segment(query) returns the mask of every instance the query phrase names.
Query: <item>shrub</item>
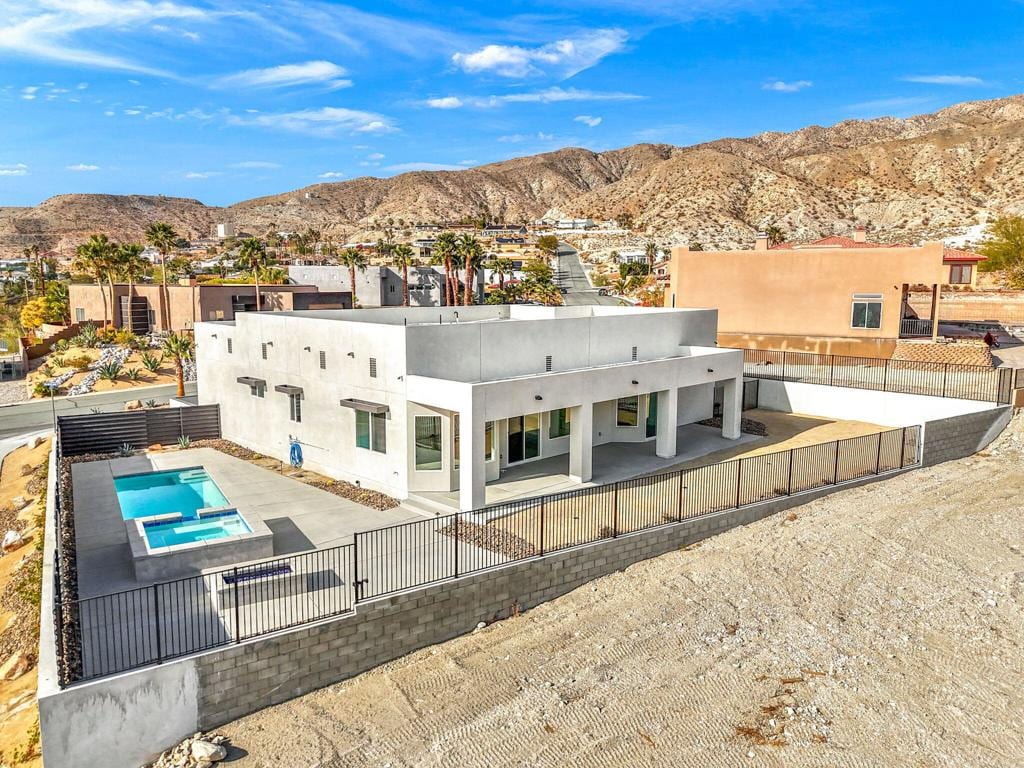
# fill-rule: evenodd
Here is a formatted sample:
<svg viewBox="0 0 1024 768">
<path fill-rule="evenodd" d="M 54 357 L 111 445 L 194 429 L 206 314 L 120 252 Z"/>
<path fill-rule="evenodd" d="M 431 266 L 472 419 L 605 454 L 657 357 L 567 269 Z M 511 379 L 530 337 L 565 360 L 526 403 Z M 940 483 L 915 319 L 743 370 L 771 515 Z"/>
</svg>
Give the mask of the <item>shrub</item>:
<svg viewBox="0 0 1024 768">
<path fill-rule="evenodd" d="M 73 368 L 79 371 L 87 370 L 92 361 L 88 356 L 81 355 L 63 358 L 64 365 L 69 368 Z"/>
<path fill-rule="evenodd" d="M 65 367 L 65 360 L 63 356 L 59 355 L 53 355 L 50 359 L 50 363 L 57 367 Z"/>
<path fill-rule="evenodd" d="M 60 339 L 51 346 L 51 350 L 54 352 L 61 353 L 66 351 L 70 347 L 70 343 L 68 339 Z"/>
<path fill-rule="evenodd" d="M 33 388 L 33 392 L 34 396 L 39 397 L 50 397 L 50 388 L 47 387 L 43 381 L 40 381 L 35 384 Z"/>
<path fill-rule="evenodd" d="M 191 445 L 191 440 L 190 436 L 186 435 L 181 435 L 178 440 L 178 446 L 183 449 L 188 449 Z"/>
<path fill-rule="evenodd" d="M 114 381 L 122 371 L 122 366 L 115 362 L 107 362 L 98 367 L 100 378 L 111 381 Z"/>
<path fill-rule="evenodd" d="M 122 444 L 118 450 L 118 454 L 123 457 L 131 456 L 134 452 L 134 448 L 131 444 L 126 442 Z"/>
<path fill-rule="evenodd" d="M 146 400 L 144 404 L 146 408 L 152 409 L 157 407 L 157 404 L 155 400 L 151 399 L 147 400 Z"/>
<path fill-rule="evenodd" d="M 149 352 L 147 351 L 141 355 L 142 366 L 148 371 L 154 373 L 158 371 L 164 361 L 164 357 L 162 354 Z"/>
<path fill-rule="evenodd" d="M 131 381 L 138 381 L 141 376 L 141 369 L 134 367 L 128 368 L 123 372 L 126 378 Z"/>
<path fill-rule="evenodd" d="M 88 324 L 81 327 L 79 333 L 71 339 L 71 344 L 75 346 L 88 347 L 92 347 L 96 345 L 99 340 L 99 333 L 94 325 Z"/>
<path fill-rule="evenodd" d="M 39 369 L 45 376 L 49 378 L 53 376 L 54 371 L 52 366 L 48 363 L 44 363 Z"/>
</svg>

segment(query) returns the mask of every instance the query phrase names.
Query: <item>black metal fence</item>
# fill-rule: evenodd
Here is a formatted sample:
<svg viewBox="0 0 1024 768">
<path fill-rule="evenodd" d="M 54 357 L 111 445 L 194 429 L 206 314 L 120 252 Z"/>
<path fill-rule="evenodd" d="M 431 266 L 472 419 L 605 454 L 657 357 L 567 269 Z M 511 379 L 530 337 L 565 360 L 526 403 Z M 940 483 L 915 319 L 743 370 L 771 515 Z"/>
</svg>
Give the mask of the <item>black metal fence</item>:
<svg viewBox="0 0 1024 768">
<path fill-rule="evenodd" d="M 357 533 L 355 537 L 356 603 L 366 600 L 536 556 L 652 528 L 911 466 L 918 462 L 920 427 L 916 426 L 813 445 L 529 499 L 513 501 L 479 510 Z"/>
<path fill-rule="evenodd" d="M 744 349 L 744 376 L 777 380 L 984 401 L 1007 404 L 1011 401 L 1014 378 L 1014 369 L 944 363 L 935 363 L 786 351 Z"/>
<path fill-rule="evenodd" d="M 140 410 L 117 413 L 93 413 L 58 416 L 58 433 L 63 455 L 70 456 L 118 451 L 125 444 L 134 449 L 144 448 L 155 443 L 173 444 L 183 435 L 195 440 L 221 438 L 219 404 L 190 407 Z"/>
<path fill-rule="evenodd" d="M 561 550 L 912 466 L 919 461 L 921 430 L 915 426 L 517 501 L 467 512 L 357 533 L 353 544 L 270 560 L 81 600 L 56 588 L 55 620 L 58 625 L 58 659 L 62 685 L 121 672 L 342 614 L 360 602 Z"/>
</svg>

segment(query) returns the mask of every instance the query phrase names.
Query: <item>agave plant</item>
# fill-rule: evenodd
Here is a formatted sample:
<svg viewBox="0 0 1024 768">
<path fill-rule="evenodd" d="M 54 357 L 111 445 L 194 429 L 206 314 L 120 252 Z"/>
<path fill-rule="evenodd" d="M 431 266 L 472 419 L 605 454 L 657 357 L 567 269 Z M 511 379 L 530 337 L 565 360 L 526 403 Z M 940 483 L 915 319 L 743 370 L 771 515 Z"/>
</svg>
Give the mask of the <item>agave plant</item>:
<svg viewBox="0 0 1024 768">
<path fill-rule="evenodd" d="M 102 364 L 97 368 L 100 378 L 110 381 L 115 381 L 122 371 L 122 366 L 114 361 L 110 361 Z"/>
<path fill-rule="evenodd" d="M 178 444 L 179 448 L 184 449 L 190 448 L 191 444 L 191 440 L 190 436 L 186 435 L 181 435 L 178 439 Z"/>
<path fill-rule="evenodd" d="M 50 359 L 50 363 L 54 366 L 59 367 L 65 367 L 65 358 L 61 355 L 53 355 Z"/>
<path fill-rule="evenodd" d="M 146 400 L 144 404 L 147 409 L 152 409 L 157 407 L 157 403 L 154 399 Z"/>
<path fill-rule="evenodd" d="M 154 373 L 158 371 L 164 360 L 164 356 L 162 354 L 149 352 L 148 351 L 141 354 L 141 361 L 144 368 L 148 371 Z"/>
<path fill-rule="evenodd" d="M 70 346 L 70 343 L 68 339 L 60 339 L 51 346 L 51 351 L 59 353 L 65 352 Z"/>
<path fill-rule="evenodd" d="M 131 444 L 126 442 L 122 444 L 118 450 L 119 455 L 123 457 L 131 456 L 134 452 L 134 448 Z"/>
<path fill-rule="evenodd" d="M 95 326 L 90 324 L 81 327 L 78 334 L 70 340 L 74 346 L 87 347 L 92 347 L 96 345 L 99 340 L 99 334 Z"/>
<path fill-rule="evenodd" d="M 125 369 L 124 374 L 127 379 L 131 381 L 138 381 L 141 377 L 141 369 L 134 367 Z"/>
</svg>

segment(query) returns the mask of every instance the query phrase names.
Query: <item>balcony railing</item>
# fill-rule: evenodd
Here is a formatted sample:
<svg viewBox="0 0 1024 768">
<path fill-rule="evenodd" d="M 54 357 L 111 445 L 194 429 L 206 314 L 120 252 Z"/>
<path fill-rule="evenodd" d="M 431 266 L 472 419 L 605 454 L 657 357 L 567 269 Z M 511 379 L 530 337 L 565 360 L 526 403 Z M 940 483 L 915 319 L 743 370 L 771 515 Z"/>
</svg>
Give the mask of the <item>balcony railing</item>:
<svg viewBox="0 0 1024 768">
<path fill-rule="evenodd" d="M 906 337 L 930 337 L 932 334 L 932 321 L 928 319 L 909 318 L 905 318 L 901 320 L 900 333 L 901 338 Z"/>
</svg>

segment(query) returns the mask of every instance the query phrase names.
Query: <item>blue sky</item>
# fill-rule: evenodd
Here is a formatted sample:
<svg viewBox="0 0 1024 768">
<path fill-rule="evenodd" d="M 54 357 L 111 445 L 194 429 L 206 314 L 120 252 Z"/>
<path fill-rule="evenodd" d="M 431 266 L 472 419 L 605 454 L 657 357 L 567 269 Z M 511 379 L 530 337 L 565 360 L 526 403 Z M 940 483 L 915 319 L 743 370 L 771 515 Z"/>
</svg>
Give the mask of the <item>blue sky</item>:
<svg viewBox="0 0 1024 768">
<path fill-rule="evenodd" d="M 380 2 L 155 0 L 0 0 L 0 205 L 29 205 L 64 192 L 144 193 L 194 197 L 210 204 L 225 204 L 317 183 L 424 168 L 454 169 L 570 146 L 604 150 L 645 141 L 682 144 L 887 114 L 911 115 L 965 100 L 993 98 L 1024 91 L 1019 52 L 1024 49 L 1024 4 L 1021 0 L 860 2 L 781 0 L 507 0 L 501 3 Z"/>
</svg>

